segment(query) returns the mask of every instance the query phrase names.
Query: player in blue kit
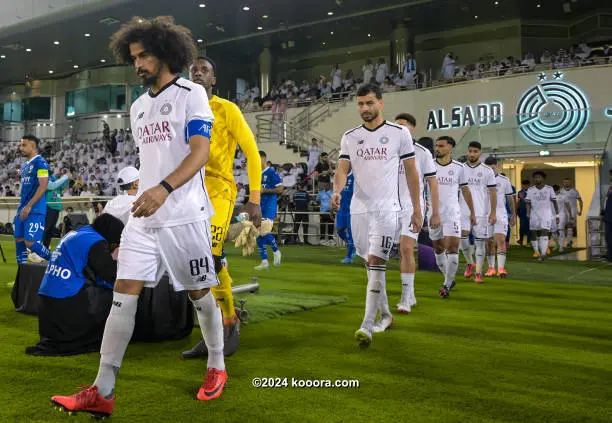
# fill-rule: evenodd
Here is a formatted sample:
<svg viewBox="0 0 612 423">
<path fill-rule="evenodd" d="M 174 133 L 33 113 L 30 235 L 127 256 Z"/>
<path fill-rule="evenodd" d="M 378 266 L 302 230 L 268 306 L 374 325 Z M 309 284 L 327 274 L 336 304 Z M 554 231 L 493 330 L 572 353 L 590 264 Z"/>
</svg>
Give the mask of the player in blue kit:
<svg viewBox="0 0 612 423">
<path fill-rule="evenodd" d="M 350 211 L 350 207 L 353 194 L 353 190 L 354 178 L 352 172 L 347 177 L 347 182 L 341 193 L 341 198 L 340 205 L 336 217 L 336 227 L 338 235 L 347 245 L 347 256 L 340 262 L 344 264 L 351 264 L 356 253 L 353 241 L 351 227 L 350 223 L 351 219 Z"/>
<path fill-rule="evenodd" d="M 28 256 L 27 249 L 48 261 L 50 257 L 50 252 L 41 242 L 44 233 L 46 214 L 46 192 L 50 168 L 47 162 L 38 153 L 39 139 L 32 135 L 26 135 L 21 138 L 19 149 L 27 159 L 21 170 L 21 199 L 14 222 L 14 236 L 16 247 L 16 256 L 18 264 L 26 263 Z"/>
<path fill-rule="evenodd" d="M 283 192 L 282 179 L 276 170 L 268 165 L 267 157 L 265 152 L 259 151 L 263 170 L 262 177 L 261 203 L 262 218 L 274 221 L 277 211 L 278 199 L 278 195 Z M 282 256 L 277 243 L 273 235 L 269 233 L 265 235 L 257 237 L 257 243 L 262 261 L 259 265 L 255 267 L 255 270 L 262 270 L 269 269 L 268 255 L 266 249 L 269 244 L 273 250 L 274 264 L 276 267 L 280 266 Z"/>
</svg>

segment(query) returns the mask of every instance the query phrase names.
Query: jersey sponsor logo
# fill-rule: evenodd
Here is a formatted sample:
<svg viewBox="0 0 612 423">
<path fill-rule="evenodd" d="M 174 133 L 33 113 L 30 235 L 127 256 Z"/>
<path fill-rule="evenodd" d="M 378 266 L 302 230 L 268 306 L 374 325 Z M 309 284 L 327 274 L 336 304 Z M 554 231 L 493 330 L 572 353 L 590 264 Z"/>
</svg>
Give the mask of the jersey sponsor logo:
<svg viewBox="0 0 612 423">
<path fill-rule="evenodd" d="M 113 303 L 112 301 L 113 306 L 120 308 L 122 307 L 122 303 L 118 301 L 114 300 L 113 299 Z"/>
<path fill-rule="evenodd" d="M 482 182 L 481 181 L 480 177 L 476 178 L 472 177 L 468 177 L 467 182 L 468 180 L 468 184 L 473 185 L 478 185 Z M 479 176 L 482 176 L 482 174 L 479 174 Z"/>
<path fill-rule="evenodd" d="M 168 115 L 171 113 L 172 109 L 172 105 L 170 103 L 166 103 L 161 107 L 160 112 L 163 115 Z"/>
<path fill-rule="evenodd" d="M 168 142 L 173 139 L 173 135 L 170 128 L 170 122 L 166 121 L 156 122 L 137 127 L 137 136 L 141 141 L 142 144 L 150 144 L 160 142 Z"/>
<path fill-rule="evenodd" d="M 388 153 L 386 147 L 368 147 L 366 148 L 361 148 L 357 149 L 356 154 L 357 156 L 366 160 L 388 160 Z"/>
<path fill-rule="evenodd" d="M 438 184 L 443 185 L 453 185 L 454 183 L 454 178 L 446 176 L 438 176 L 437 181 L 438 179 Z"/>
</svg>

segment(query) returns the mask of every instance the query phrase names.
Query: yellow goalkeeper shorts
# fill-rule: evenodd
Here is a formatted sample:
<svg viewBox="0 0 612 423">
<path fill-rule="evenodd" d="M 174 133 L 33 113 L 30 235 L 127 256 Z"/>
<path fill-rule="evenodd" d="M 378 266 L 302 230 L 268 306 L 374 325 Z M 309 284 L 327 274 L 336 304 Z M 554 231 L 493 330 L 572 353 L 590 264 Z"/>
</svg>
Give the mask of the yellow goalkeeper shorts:
<svg viewBox="0 0 612 423">
<path fill-rule="evenodd" d="M 234 209 L 236 194 L 236 190 L 235 185 L 224 180 L 212 177 L 205 177 L 205 185 L 215 213 L 211 220 L 212 252 L 214 256 L 222 256 L 223 242 L 225 241 Z"/>
</svg>

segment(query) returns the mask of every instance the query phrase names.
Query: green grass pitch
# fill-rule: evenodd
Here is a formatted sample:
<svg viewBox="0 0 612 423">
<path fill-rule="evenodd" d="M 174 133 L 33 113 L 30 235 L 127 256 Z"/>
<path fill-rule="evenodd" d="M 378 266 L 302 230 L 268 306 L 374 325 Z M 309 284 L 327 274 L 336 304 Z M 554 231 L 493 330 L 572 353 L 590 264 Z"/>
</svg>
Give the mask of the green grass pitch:
<svg viewBox="0 0 612 423">
<path fill-rule="evenodd" d="M 442 277 L 435 273 L 416 273 L 416 293 L 418 304 L 410 315 L 397 315 L 396 327 L 375 337 L 369 349 L 361 350 L 352 337 L 363 317 L 365 293 L 365 272 L 361 264 L 341 265 L 344 248 L 286 247 L 282 267 L 255 273 L 256 257 L 242 258 L 237 250 L 229 249 L 230 272 L 236 283 L 249 283 L 252 276 L 258 276 L 262 294 L 277 292 L 316 294 L 339 300 L 332 305 L 266 319 L 243 327 L 239 352 L 226 361 L 230 380 L 220 399 L 203 404 L 193 398 L 204 377 L 205 361 L 181 361 L 178 356 L 200 338 L 197 330 L 188 338 L 170 343 L 130 345 L 118 379 L 114 421 L 121 422 L 569 422 L 612 422 L 612 266 L 599 263 L 557 262 L 533 263 L 528 249 L 513 248 L 508 259 L 509 280 L 487 279 L 484 285 L 476 285 L 459 277 L 450 298 L 442 301 L 437 294 Z M 14 312 L 10 296 L 10 285 L 15 273 L 14 250 L 10 242 L 2 241 L 9 264 L 0 264 L 0 422 L 68 422 L 91 421 L 87 415 L 68 416 L 52 409 L 48 398 L 53 394 L 72 394 L 79 384 L 91 384 L 97 372 L 99 354 L 60 358 L 29 357 L 24 354 L 24 348 L 37 342 L 37 319 Z M 251 382 L 253 378 L 358 379 L 360 388 L 335 389 L 311 388 L 254 388 Z M 386 281 L 392 307 L 401 292 L 397 261 L 391 261 Z"/>
</svg>

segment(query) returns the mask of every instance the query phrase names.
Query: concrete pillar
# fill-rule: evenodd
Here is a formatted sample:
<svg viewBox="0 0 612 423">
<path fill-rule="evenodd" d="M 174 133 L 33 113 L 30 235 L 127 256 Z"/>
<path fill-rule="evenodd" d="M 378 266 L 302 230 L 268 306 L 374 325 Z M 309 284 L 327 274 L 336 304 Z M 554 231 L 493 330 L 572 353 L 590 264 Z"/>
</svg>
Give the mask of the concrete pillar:
<svg viewBox="0 0 612 423">
<path fill-rule="evenodd" d="M 261 96 L 264 97 L 269 91 L 271 82 L 272 66 L 273 58 L 269 48 L 265 46 L 262 52 L 259 57 L 259 85 Z"/>
<path fill-rule="evenodd" d="M 398 73 L 403 71 L 404 64 L 406 60 L 407 53 L 412 53 L 413 45 L 413 38 L 408 28 L 405 23 L 401 22 L 395 25 L 391 35 L 391 51 L 390 55 L 391 59 L 391 65 L 389 71 L 393 73 Z"/>
</svg>

